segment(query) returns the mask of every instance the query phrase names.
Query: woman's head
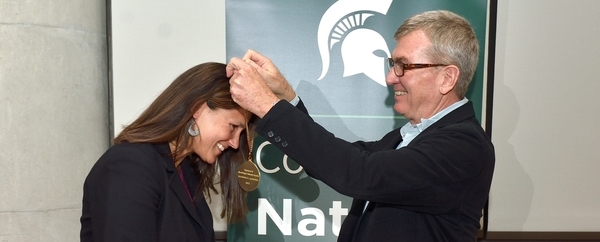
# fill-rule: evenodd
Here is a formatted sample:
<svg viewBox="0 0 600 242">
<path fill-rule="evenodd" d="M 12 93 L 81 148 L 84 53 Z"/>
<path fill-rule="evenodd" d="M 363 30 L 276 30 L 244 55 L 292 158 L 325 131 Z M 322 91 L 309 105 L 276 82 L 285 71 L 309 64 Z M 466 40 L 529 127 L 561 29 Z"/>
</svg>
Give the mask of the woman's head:
<svg viewBox="0 0 600 242">
<path fill-rule="evenodd" d="M 191 151 L 196 154 L 204 161 L 211 164 L 215 162 L 225 149 L 238 149 L 240 145 L 240 137 L 245 128 L 250 116 L 245 110 L 239 109 L 234 109 L 212 108 L 205 102 L 193 115 L 192 119 L 189 124 L 195 136 L 191 137 L 190 146 Z"/>
<path fill-rule="evenodd" d="M 213 163 L 221 152 L 220 148 L 232 148 L 237 149 L 240 135 L 251 115 L 234 102 L 231 96 L 229 80 L 225 72 L 225 64 L 208 62 L 192 67 L 175 79 L 153 102 L 138 119 L 124 129 L 119 136 L 115 138 L 114 143 L 120 143 L 124 141 L 133 142 L 146 142 L 150 143 L 169 142 L 177 145 L 174 151 L 179 159 L 190 153 L 195 153 L 201 157 L 204 162 Z M 200 134 L 193 137 L 188 131 L 191 125 L 193 130 L 198 130 Z M 225 136 L 225 130 L 232 135 Z"/>
</svg>

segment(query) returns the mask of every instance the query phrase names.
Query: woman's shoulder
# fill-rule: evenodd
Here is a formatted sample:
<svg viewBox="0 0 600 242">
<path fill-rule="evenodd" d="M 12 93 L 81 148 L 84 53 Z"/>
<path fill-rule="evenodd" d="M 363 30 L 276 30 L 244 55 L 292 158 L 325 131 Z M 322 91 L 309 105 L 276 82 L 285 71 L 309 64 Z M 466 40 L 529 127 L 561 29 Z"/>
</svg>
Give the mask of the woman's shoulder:
<svg viewBox="0 0 600 242">
<path fill-rule="evenodd" d="M 153 144 L 135 143 L 122 143 L 111 146 L 96 162 L 88 175 L 88 179 L 92 181 L 99 179 L 104 179 L 108 177 L 126 177 L 144 180 L 150 177 L 159 177 L 164 173 L 166 168 L 164 156 L 157 150 Z"/>
<path fill-rule="evenodd" d="M 138 157 L 151 156 L 152 153 L 155 153 L 152 148 L 151 144 L 139 143 L 121 143 L 119 144 L 114 144 L 101 156 L 100 161 L 104 158 L 117 157 L 125 158 L 128 157 Z"/>
<path fill-rule="evenodd" d="M 132 152 L 137 153 L 137 152 L 146 153 L 152 153 L 156 152 L 152 144 L 146 143 L 133 143 L 125 142 L 123 143 L 115 144 L 110 147 L 107 151 L 106 153 L 128 153 Z"/>
<path fill-rule="evenodd" d="M 164 158 L 154 149 L 152 144 L 116 144 L 109 148 L 97 161 L 93 166 L 86 178 L 84 184 L 84 203 L 107 204 L 118 207 L 131 205 L 140 203 L 153 202 L 158 203 L 155 198 L 159 198 L 164 191 L 167 180 Z M 121 201 L 109 201 L 115 197 L 121 199 Z"/>
<path fill-rule="evenodd" d="M 157 163 L 161 163 L 160 165 L 164 168 L 163 158 L 159 151 L 156 149 L 156 145 L 145 143 L 122 143 L 111 146 L 98 160 L 96 165 L 117 164 L 125 165 L 128 164 L 135 164 L 148 167 L 149 168 L 153 167 L 157 167 Z"/>
</svg>

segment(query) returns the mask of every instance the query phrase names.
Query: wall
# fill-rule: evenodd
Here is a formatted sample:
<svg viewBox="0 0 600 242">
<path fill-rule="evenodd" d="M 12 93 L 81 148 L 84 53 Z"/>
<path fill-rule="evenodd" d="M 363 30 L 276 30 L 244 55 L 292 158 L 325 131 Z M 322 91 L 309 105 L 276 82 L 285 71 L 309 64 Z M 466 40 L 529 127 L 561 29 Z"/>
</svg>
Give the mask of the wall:
<svg viewBox="0 0 600 242">
<path fill-rule="evenodd" d="M 177 76 L 193 66 L 204 62 L 213 61 L 225 63 L 225 1 L 195 0 L 181 0 L 175 4 L 165 1 L 135 1 L 112 1 L 111 7 L 112 21 L 113 84 L 114 102 L 114 135 L 118 134 L 122 130 L 122 126 L 128 124 L 140 115 L 155 97 L 171 83 Z"/>
<path fill-rule="evenodd" d="M 0 2 L 0 242 L 54 241 L 79 241 L 79 217 L 81 213 L 81 202 L 83 181 L 92 164 L 108 146 L 108 96 L 105 0 L 58 0 L 36 1 L 9 0 Z"/>
<path fill-rule="evenodd" d="M 600 20 L 600 1 L 588 0 L 516 0 L 499 1 L 492 138 L 496 148 L 497 160 L 491 194 L 489 231 L 600 231 L 600 189 L 598 189 L 600 168 L 600 128 L 597 124 L 600 120 L 597 92 L 600 88 L 599 76 L 600 30 L 597 25 Z"/>
</svg>

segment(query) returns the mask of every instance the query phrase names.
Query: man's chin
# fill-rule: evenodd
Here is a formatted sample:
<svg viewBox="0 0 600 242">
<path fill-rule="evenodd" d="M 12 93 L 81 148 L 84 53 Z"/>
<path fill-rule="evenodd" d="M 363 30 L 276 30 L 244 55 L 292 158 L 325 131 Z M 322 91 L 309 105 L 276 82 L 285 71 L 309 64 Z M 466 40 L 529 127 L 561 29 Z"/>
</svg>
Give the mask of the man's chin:
<svg viewBox="0 0 600 242">
<path fill-rule="evenodd" d="M 404 115 L 406 112 L 406 108 L 401 106 L 403 106 L 403 105 L 396 103 L 394 106 L 394 111 L 399 114 L 404 116 Z"/>
</svg>

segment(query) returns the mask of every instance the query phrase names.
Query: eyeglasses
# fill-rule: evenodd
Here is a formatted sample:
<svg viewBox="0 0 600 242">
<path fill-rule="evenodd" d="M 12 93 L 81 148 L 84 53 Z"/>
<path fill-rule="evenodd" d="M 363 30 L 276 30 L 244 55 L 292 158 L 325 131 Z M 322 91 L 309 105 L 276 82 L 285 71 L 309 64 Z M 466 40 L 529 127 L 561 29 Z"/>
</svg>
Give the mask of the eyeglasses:
<svg viewBox="0 0 600 242">
<path fill-rule="evenodd" d="M 407 70 L 424 68 L 442 66 L 448 66 L 445 64 L 406 64 L 399 61 L 396 61 L 391 58 L 388 58 L 388 62 L 389 68 L 394 70 L 394 72 L 397 77 L 401 77 L 404 75 L 404 71 Z"/>
</svg>

